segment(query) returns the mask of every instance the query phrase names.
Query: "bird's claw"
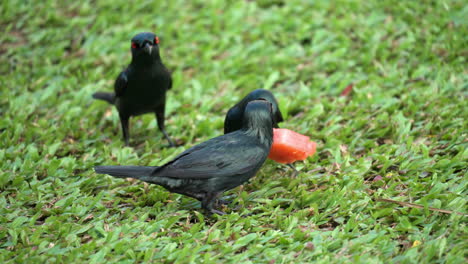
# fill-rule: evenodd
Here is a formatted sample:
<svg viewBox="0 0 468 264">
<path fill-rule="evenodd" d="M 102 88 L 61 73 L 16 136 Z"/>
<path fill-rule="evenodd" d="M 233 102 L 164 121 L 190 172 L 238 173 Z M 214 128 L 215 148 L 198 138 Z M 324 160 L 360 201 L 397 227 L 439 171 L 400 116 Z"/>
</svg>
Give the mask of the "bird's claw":
<svg viewBox="0 0 468 264">
<path fill-rule="evenodd" d="M 209 212 L 210 214 L 225 215 L 226 215 L 226 213 L 222 211 L 214 209 L 210 209 Z"/>
<path fill-rule="evenodd" d="M 233 202 L 228 200 L 222 199 L 217 199 L 216 203 L 218 206 L 221 205 L 228 205 L 232 203 Z"/>
</svg>

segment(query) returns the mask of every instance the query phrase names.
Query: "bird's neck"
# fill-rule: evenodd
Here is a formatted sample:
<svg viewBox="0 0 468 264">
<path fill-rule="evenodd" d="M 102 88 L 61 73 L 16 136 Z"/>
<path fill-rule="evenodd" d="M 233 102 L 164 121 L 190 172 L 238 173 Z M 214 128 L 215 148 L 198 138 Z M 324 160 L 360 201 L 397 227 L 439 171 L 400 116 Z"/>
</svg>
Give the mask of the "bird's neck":
<svg viewBox="0 0 468 264">
<path fill-rule="evenodd" d="M 260 141 L 262 145 L 264 145 L 268 148 L 270 148 L 272 144 L 273 140 L 273 128 L 271 127 L 249 127 L 251 128 L 244 129 L 247 135 L 249 135 L 255 137 Z"/>
<path fill-rule="evenodd" d="M 132 58 L 131 65 L 135 67 L 146 67 L 144 68 L 150 67 L 156 65 L 161 65 L 162 63 L 159 53 L 158 54 L 154 54 L 154 55 L 150 57 L 140 58 Z"/>
</svg>

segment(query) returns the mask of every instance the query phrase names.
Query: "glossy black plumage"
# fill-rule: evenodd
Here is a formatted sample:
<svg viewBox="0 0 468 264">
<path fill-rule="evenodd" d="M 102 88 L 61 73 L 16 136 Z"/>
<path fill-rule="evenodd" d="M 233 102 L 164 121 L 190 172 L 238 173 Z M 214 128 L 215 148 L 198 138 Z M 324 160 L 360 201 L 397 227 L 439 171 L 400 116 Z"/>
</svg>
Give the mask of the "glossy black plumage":
<svg viewBox="0 0 468 264">
<path fill-rule="evenodd" d="M 132 177 L 150 183 L 161 185 L 170 191 L 192 197 L 201 201 L 203 208 L 212 213 L 223 213 L 214 209 L 213 205 L 219 195 L 223 192 L 241 185 L 253 177 L 264 163 L 271 148 L 273 133 L 271 112 L 272 108 L 269 102 L 263 100 L 250 102 L 245 109 L 243 126 L 240 130 L 214 138 L 193 147 L 183 152 L 173 160 L 159 167 L 117 166 L 95 166 L 95 172 L 103 174 L 107 174 L 121 178 Z"/>
<path fill-rule="evenodd" d="M 164 118 L 165 114 L 166 93 L 172 86 L 172 79 L 170 73 L 162 62 L 159 52 L 159 38 L 154 34 L 149 32 L 145 32 L 136 35 L 131 41 L 132 61 L 125 70 L 120 73 L 115 82 L 114 89 L 114 93 L 100 92 L 93 94 L 94 98 L 106 101 L 115 105 L 119 113 L 125 144 L 128 145 L 130 136 L 129 127 L 129 121 L 130 117 L 152 112 L 155 113 L 159 129 L 172 146 L 175 146 L 165 130 Z"/>
<path fill-rule="evenodd" d="M 270 91 L 263 89 L 258 89 L 253 91 L 246 96 L 229 110 L 226 115 L 224 125 L 224 133 L 226 134 L 238 130 L 242 128 L 242 120 L 244 111 L 247 104 L 252 101 L 261 99 L 266 100 L 272 104 L 273 126 L 274 128 L 278 128 L 278 123 L 283 122 L 283 117 L 281 113 L 279 108 L 278 103 L 274 96 Z"/>
</svg>

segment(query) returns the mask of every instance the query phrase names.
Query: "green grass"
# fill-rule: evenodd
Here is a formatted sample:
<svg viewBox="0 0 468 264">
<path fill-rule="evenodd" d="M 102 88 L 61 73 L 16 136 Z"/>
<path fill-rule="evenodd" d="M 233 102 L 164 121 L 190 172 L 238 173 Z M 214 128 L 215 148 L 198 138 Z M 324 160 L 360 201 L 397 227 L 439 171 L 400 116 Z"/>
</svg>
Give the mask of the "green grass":
<svg viewBox="0 0 468 264">
<path fill-rule="evenodd" d="M 264 1 L 143 1 L 133 4 L 118 0 L 88 1 L 30 1 L 10 0 L 0 4 L 0 112 L 0 263 L 87 263 L 122 262 L 186 263 L 193 262 L 220 263 L 466 263 L 468 254 L 467 210 L 468 80 L 467 76 L 468 8 L 465 1 L 351 1 Z M 163 164 L 188 147 L 221 134 L 225 112 L 238 100 L 256 87 L 273 90 L 287 119 L 281 126 L 309 135 L 318 142 L 318 152 L 314 157 L 297 164 L 301 174 L 293 178 L 290 171 L 270 160 L 251 182 L 226 194 L 235 196 L 234 205 L 225 208 L 227 215 L 210 219 L 200 213 L 198 203 L 189 198 L 168 192 L 160 187 L 98 175 L 92 171 L 93 166 L 106 164 L 151 165 Z M 116 110 L 102 102 L 92 101 L 91 94 L 97 90 L 112 90 L 114 79 L 130 60 L 130 37 L 141 31 L 154 31 L 161 36 L 162 58 L 173 73 L 174 87 L 169 93 L 167 127 L 169 134 L 184 145 L 177 148 L 167 148 L 167 143 L 157 129 L 153 114 L 132 119 L 131 148 L 123 146 Z M 380 201 L 381 198 L 421 205 L 421 209 Z M 355 91 L 348 97 L 339 97 L 340 92 L 352 82 Z M 449 214 L 433 211 L 430 207 L 458 212 Z"/>
</svg>

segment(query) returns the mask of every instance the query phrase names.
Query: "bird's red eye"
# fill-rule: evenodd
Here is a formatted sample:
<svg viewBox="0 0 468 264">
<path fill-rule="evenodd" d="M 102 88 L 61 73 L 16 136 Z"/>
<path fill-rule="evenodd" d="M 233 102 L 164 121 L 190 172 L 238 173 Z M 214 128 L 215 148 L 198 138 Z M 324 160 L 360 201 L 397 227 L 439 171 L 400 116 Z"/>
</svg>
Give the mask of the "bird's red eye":
<svg viewBox="0 0 468 264">
<path fill-rule="evenodd" d="M 131 45 L 132 48 L 135 49 L 139 46 L 134 42 L 132 42 Z"/>
<path fill-rule="evenodd" d="M 155 45 L 156 44 L 159 44 L 159 38 L 156 36 L 154 40 Z"/>
</svg>

